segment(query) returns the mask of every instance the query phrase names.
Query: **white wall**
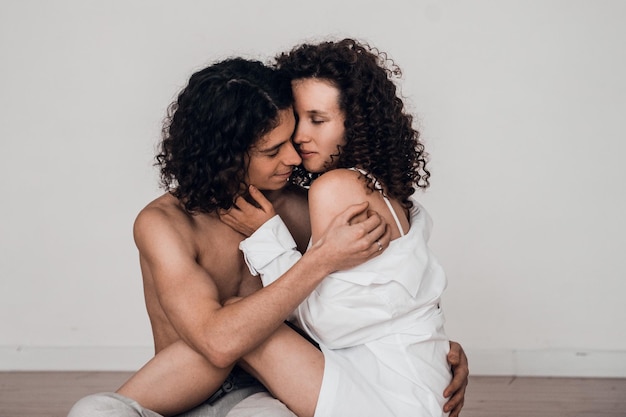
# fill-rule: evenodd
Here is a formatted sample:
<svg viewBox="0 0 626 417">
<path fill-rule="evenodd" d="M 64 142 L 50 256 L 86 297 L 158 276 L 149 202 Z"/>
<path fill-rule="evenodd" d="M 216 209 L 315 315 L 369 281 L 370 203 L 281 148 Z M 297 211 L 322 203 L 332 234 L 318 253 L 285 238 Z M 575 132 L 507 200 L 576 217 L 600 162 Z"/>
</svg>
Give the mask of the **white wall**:
<svg viewBox="0 0 626 417">
<path fill-rule="evenodd" d="M 265 59 L 304 40 L 336 35 L 365 39 L 389 53 L 404 69 L 403 91 L 419 119 L 423 137 L 432 156 L 432 187 L 422 198 L 436 223 L 432 245 L 449 273 L 449 288 L 445 297 L 449 334 L 467 349 L 473 374 L 626 376 L 626 255 L 626 221 L 624 115 L 626 111 L 626 3 L 619 1 L 398 1 L 392 2 L 320 0 L 301 4 L 289 1 L 255 1 L 3 0 L 0 4 L 0 175 L 3 179 L 0 209 L 0 370 L 67 369 L 135 369 L 151 356 L 151 338 L 131 229 L 135 214 L 158 193 L 156 171 L 151 164 L 165 108 L 193 71 L 218 58 L 235 55 Z"/>
</svg>

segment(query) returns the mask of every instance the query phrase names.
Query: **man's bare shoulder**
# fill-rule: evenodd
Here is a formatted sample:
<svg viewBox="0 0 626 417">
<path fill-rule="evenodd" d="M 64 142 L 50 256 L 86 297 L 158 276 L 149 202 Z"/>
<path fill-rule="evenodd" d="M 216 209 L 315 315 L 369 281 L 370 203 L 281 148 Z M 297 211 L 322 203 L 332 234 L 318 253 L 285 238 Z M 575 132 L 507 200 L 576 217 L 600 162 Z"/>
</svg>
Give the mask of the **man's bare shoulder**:
<svg viewBox="0 0 626 417">
<path fill-rule="evenodd" d="M 184 236 L 192 234 L 190 214 L 186 213 L 179 201 L 175 197 L 167 193 L 148 203 L 139 213 L 136 218 L 133 227 L 133 233 L 136 244 L 140 252 L 144 252 L 147 246 L 157 241 L 172 243 L 172 240 L 183 240 Z"/>
<path fill-rule="evenodd" d="M 133 230 L 136 243 L 140 247 L 140 242 L 157 238 L 161 241 L 167 241 L 171 244 L 177 241 L 186 246 L 196 245 L 199 235 L 209 235 L 214 228 L 219 227 L 219 220 L 216 215 L 204 213 L 188 213 L 178 199 L 171 194 L 167 193 L 152 201 L 140 211 L 135 220 Z"/>
<path fill-rule="evenodd" d="M 153 248 L 158 245 L 167 246 L 190 253 L 197 257 L 204 258 L 210 253 L 217 253 L 216 250 L 221 244 L 230 248 L 232 242 L 235 248 L 243 237 L 220 221 L 216 213 L 188 212 L 176 197 L 170 194 L 166 193 L 151 202 L 141 210 L 135 221 L 133 231 L 136 244 L 140 251 L 149 247 Z"/>
<path fill-rule="evenodd" d="M 136 218 L 134 226 L 136 232 L 161 226 L 171 225 L 177 227 L 184 227 L 191 222 L 191 214 L 187 213 L 177 198 L 170 194 L 166 193 L 147 204 L 139 213 Z"/>
</svg>

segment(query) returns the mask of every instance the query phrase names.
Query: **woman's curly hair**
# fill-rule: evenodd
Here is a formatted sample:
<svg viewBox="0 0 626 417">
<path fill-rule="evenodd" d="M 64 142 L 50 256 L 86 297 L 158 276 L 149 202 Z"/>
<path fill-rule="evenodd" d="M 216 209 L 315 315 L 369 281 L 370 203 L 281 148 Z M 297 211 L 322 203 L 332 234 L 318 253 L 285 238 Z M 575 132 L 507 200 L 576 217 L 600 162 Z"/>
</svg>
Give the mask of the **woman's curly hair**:
<svg viewBox="0 0 626 417">
<path fill-rule="evenodd" d="M 188 84 L 169 107 L 163 125 L 160 152 L 156 157 L 156 165 L 160 167 L 161 185 L 180 200 L 188 212 L 211 212 L 220 208 L 227 209 L 232 207 L 235 198 L 245 190 L 247 152 L 252 144 L 279 125 L 279 110 L 290 108 L 293 102 L 290 81 L 284 74 L 257 61 L 234 58 L 216 63 L 193 74 Z"/>
<path fill-rule="evenodd" d="M 337 168 L 357 167 L 362 169 L 382 183 L 386 194 L 401 201 L 407 207 L 412 206 L 409 198 L 417 188 L 428 188 L 430 174 L 426 167 L 427 155 L 419 138 L 419 132 L 412 127 L 413 117 L 405 111 L 403 101 L 398 97 L 393 79 L 401 76 L 401 70 L 385 53 L 352 39 L 345 39 L 340 41 L 315 44 L 303 44 L 286 53 L 280 54 L 276 59 L 276 65 L 292 79 L 317 78 L 331 82 L 340 91 L 339 106 L 345 115 L 345 134 L 346 142 L 333 162 Z M 294 175 L 294 180 L 304 185 L 313 177 L 301 169 Z"/>
</svg>

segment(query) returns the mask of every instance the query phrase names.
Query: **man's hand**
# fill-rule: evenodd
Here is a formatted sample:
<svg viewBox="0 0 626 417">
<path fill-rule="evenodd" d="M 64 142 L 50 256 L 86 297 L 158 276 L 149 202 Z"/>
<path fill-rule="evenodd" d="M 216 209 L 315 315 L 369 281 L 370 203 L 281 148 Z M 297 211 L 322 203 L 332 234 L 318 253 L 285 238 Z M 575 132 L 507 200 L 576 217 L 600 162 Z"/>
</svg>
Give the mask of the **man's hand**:
<svg viewBox="0 0 626 417">
<path fill-rule="evenodd" d="M 444 405 L 444 412 L 450 412 L 449 417 L 458 417 L 463 406 L 465 393 L 468 382 L 469 371 L 467 358 L 460 344 L 450 341 L 450 350 L 447 358 L 452 370 L 453 378 L 449 385 L 444 391 L 444 397 L 449 398 L 448 402 Z"/>
<path fill-rule="evenodd" d="M 368 202 L 358 204 L 352 205 L 334 218 L 327 228 L 325 232 L 309 250 L 324 253 L 320 256 L 323 265 L 327 266 L 329 273 L 354 267 L 382 253 L 384 249 L 388 247 L 391 237 L 390 229 L 380 215 L 368 209 Z"/>
<path fill-rule="evenodd" d="M 268 220 L 275 216 L 275 211 L 271 202 L 255 187 L 250 184 L 249 189 L 249 196 L 257 203 L 258 207 L 247 201 L 244 196 L 238 197 L 235 201 L 235 206 L 228 210 L 219 210 L 218 213 L 221 221 L 240 233 L 248 237 L 253 233 Z"/>
</svg>

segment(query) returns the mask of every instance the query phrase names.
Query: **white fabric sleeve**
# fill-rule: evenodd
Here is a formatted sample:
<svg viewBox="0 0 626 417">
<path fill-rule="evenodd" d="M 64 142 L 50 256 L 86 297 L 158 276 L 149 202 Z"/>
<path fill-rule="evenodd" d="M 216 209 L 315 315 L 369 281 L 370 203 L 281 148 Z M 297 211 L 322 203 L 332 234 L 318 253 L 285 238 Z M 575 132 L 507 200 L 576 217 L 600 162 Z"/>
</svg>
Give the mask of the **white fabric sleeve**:
<svg viewBox="0 0 626 417">
<path fill-rule="evenodd" d="M 239 246 L 243 253 L 245 261 L 250 271 L 254 275 L 260 275 L 264 286 L 268 286 L 288 270 L 302 257 L 293 238 L 280 216 L 275 215 L 249 237 L 241 242 Z"/>
</svg>

